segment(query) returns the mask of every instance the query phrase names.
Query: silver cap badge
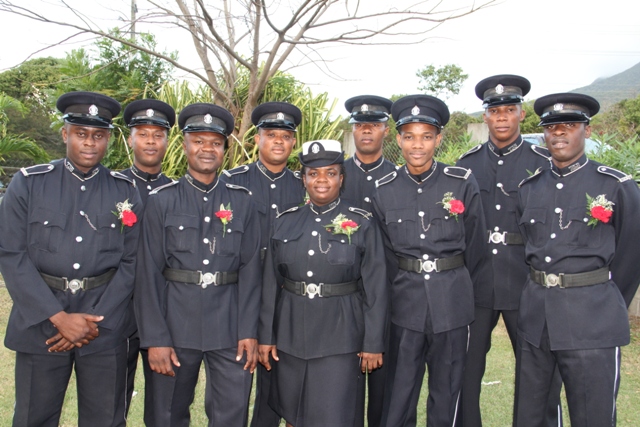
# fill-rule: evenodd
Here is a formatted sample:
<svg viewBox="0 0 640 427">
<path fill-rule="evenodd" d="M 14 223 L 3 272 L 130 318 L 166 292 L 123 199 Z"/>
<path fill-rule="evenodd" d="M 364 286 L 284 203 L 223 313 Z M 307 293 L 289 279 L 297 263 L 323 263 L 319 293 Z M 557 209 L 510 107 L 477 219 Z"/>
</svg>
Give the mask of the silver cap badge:
<svg viewBox="0 0 640 427">
<path fill-rule="evenodd" d="M 88 111 L 90 115 L 94 116 L 98 115 L 98 107 L 96 105 L 92 105 L 89 107 L 89 111 Z"/>
<path fill-rule="evenodd" d="M 213 120 L 212 116 L 210 114 L 206 114 L 203 119 L 204 122 L 208 124 L 211 124 Z"/>
<path fill-rule="evenodd" d="M 282 112 L 278 112 L 280 113 L 277 113 L 276 118 L 278 120 L 284 120 L 284 114 Z"/>
<path fill-rule="evenodd" d="M 553 108 L 554 108 L 554 111 L 559 111 L 563 110 L 564 107 L 562 103 L 556 103 Z"/>
<path fill-rule="evenodd" d="M 416 104 L 416 107 L 415 105 L 411 111 L 411 114 L 415 116 L 415 115 L 419 115 L 420 113 L 420 109 Z"/>
<path fill-rule="evenodd" d="M 500 84 L 498 84 L 495 88 L 495 90 L 497 94 L 501 94 L 504 93 L 504 86 Z"/>
<path fill-rule="evenodd" d="M 363 104 L 361 107 L 361 112 L 368 112 L 369 110 L 369 108 L 367 104 Z"/>
<path fill-rule="evenodd" d="M 153 109 L 147 109 L 146 111 L 146 115 L 149 117 L 153 117 L 155 113 Z"/>
</svg>

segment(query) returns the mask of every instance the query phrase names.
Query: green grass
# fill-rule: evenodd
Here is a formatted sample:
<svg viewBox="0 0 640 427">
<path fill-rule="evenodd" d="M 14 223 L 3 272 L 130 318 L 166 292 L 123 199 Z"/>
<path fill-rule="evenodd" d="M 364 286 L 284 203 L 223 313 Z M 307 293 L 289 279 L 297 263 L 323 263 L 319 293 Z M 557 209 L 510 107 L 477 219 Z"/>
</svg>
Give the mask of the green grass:
<svg viewBox="0 0 640 427">
<path fill-rule="evenodd" d="M 482 390 L 481 403 L 484 425 L 488 427 L 510 427 L 512 414 L 515 362 L 509 341 L 504 327 L 501 322 L 494 332 L 492 348 L 488 358 L 488 363 Z M 640 318 L 632 318 L 632 343 L 623 349 L 622 368 L 622 380 L 617 402 L 618 408 L 618 427 L 634 427 L 640 424 Z M 0 350 L 0 427 L 10 426 L 13 412 L 14 394 L 14 371 L 15 353 L 3 347 Z M 128 426 L 139 427 L 144 425 L 142 420 L 143 414 L 144 391 L 142 370 L 139 366 L 136 382 L 136 394 L 132 400 Z M 203 407 L 205 373 L 201 371 L 201 375 L 191 413 L 192 417 L 192 426 L 198 427 L 208 425 Z M 75 385 L 73 379 L 69 386 L 60 425 L 64 427 L 76 426 L 77 409 Z M 11 301 L 6 288 L 0 286 L 0 332 L 3 338 L 11 305 Z M 426 425 L 426 404 L 427 382 L 425 377 L 418 412 L 418 426 Z M 569 426 L 566 403 L 564 408 L 565 426 Z"/>
</svg>

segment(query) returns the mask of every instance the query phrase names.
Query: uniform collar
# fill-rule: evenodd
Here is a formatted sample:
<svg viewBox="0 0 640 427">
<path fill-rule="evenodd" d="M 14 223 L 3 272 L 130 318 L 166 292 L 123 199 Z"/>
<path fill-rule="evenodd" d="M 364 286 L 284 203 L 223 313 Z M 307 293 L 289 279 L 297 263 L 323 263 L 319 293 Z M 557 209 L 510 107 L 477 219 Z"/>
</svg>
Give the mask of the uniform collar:
<svg viewBox="0 0 640 427">
<path fill-rule="evenodd" d="M 193 178 L 188 172 L 184 175 L 187 182 L 199 191 L 206 193 L 211 192 L 217 185 L 219 181 L 217 174 L 213 182 L 209 184 L 205 184 Z"/>
<path fill-rule="evenodd" d="M 256 163 L 256 165 L 260 172 L 267 178 L 272 181 L 274 181 L 284 176 L 285 173 L 287 168 L 286 167 L 279 173 L 274 173 L 269 170 L 259 159 Z"/>
<path fill-rule="evenodd" d="M 419 175 L 414 175 L 410 173 L 407 166 L 405 164 L 404 168 L 407 175 L 407 176 L 418 184 L 422 183 L 431 177 L 436 170 L 437 168 L 437 161 L 433 158 L 432 163 L 430 169 L 424 172 Z"/>
<path fill-rule="evenodd" d="M 130 167 L 132 173 L 138 178 L 146 182 L 153 181 L 157 181 L 155 180 L 159 179 L 162 174 L 162 172 L 160 172 L 153 174 L 146 172 L 142 171 L 133 164 L 132 163 L 131 169 Z"/>
<path fill-rule="evenodd" d="M 330 203 L 326 205 L 320 206 L 315 205 L 311 202 L 309 203 L 310 209 L 311 211 L 317 215 L 322 215 L 327 213 L 333 210 L 338 206 L 340 202 L 340 198 L 338 197 L 337 199 Z"/>
<path fill-rule="evenodd" d="M 382 165 L 384 160 L 384 157 L 382 156 L 377 160 L 372 163 L 367 164 L 359 160 L 356 154 L 353 155 L 355 165 L 359 168 L 364 172 L 367 173 L 376 169 Z"/>
<path fill-rule="evenodd" d="M 494 155 L 499 156 L 505 156 L 510 154 L 514 152 L 522 145 L 523 141 L 522 136 L 519 134 L 515 141 L 507 146 L 502 148 L 498 148 L 491 140 L 490 137 L 487 143 L 489 149 Z"/>
<path fill-rule="evenodd" d="M 589 161 L 586 155 L 587 154 L 583 154 L 577 161 L 572 164 L 568 166 L 563 168 L 558 168 L 551 160 L 551 169 L 554 174 L 558 176 L 564 177 L 576 172 L 586 165 Z"/>
<path fill-rule="evenodd" d="M 73 164 L 68 158 L 64 158 L 64 165 L 67 170 L 75 177 L 80 180 L 83 181 L 90 179 L 97 175 L 99 171 L 99 164 L 90 169 L 87 173 L 82 172 L 76 167 Z"/>
</svg>

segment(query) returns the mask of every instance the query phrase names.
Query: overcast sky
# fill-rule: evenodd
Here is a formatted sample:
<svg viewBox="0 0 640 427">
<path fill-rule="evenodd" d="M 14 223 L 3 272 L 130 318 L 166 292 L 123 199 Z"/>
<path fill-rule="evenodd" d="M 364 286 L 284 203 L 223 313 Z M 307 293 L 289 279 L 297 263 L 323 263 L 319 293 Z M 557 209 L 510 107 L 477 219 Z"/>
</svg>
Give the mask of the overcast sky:
<svg viewBox="0 0 640 427">
<path fill-rule="evenodd" d="M 567 91 L 590 84 L 597 78 L 610 76 L 626 70 L 640 61 L 640 2 L 631 0 L 506 0 L 500 4 L 445 24 L 431 33 L 433 38 L 419 45 L 333 48 L 329 53 L 331 72 L 341 79 L 332 78 L 311 65 L 288 70 L 316 92 L 326 91 L 339 100 L 338 113 L 345 113 L 342 106 L 349 97 L 367 93 L 385 96 L 416 93 L 418 84 L 416 71 L 428 64 L 441 65 L 452 63 L 461 67 L 470 76 L 458 95 L 446 101 L 450 109 L 470 113 L 480 110 L 481 102 L 475 97 L 474 88 L 477 82 L 490 75 L 507 73 L 525 76 L 532 82 L 532 90 L 526 99 L 533 99 L 546 94 Z M 0 35 L 4 41 L 0 54 L 0 71 L 14 66 L 27 58 L 28 54 L 64 37 L 59 27 L 39 23 L 0 12 Z M 178 51 L 181 61 L 199 66 L 189 38 L 181 38 L 179 34 L 163 29 L 155 33 L 161 48 Z M 101 23 L 103 29 L 123 24 L 111 13 L 102 13 L 101 4 L 95 1 L 95 15 L 115 18 Z M 119 9 L 125 18 L 129 15 L 130 0 L 112 0 L 109 4 L 110 9 Z M 77 42 L 55 50 L 48 50 L 37 55 L 63 57 L 65 52 L 82 44 Z M 149 7 L 144 0 L 138 0 L 139 8 Z M 94 2 L 85 0 L 82 7 Z M 152 27 L 140 29 L 154 32 Z"/>
</svg>

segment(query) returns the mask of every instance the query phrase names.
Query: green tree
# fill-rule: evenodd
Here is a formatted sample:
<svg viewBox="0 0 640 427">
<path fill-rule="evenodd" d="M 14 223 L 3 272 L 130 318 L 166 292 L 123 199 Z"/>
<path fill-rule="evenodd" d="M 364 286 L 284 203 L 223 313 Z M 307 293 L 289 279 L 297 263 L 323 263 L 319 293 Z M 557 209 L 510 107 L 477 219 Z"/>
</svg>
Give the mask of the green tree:
<svg viewBox="0 0 640 427">
<path fill-rule="evenodd" d="M 540 120 L 539 116 L 534 112 L 533 105 L 534 101 L 528 101 L 521 104 L 523 109 L 526 113 L 525 118 L 520 124 L 521 132 L 522 134 L 535 133 L 543 133 L 543 128 L 539 126 Z"/>
<path fill-rule="evenodd" d="M 417 90 L 436 97 L 442 97 L 446 100 L 452 96 L 458 94 L 463 83 L 468 78 L 468 74 L 464 73 L 462 68 L 454 64 L 448 64 L 438 68 L 431 64 L 418 71 L 416 75 L 420 80 L 420 85 Z"/>
</svg>

